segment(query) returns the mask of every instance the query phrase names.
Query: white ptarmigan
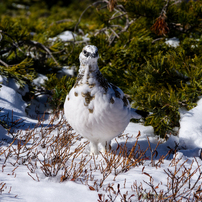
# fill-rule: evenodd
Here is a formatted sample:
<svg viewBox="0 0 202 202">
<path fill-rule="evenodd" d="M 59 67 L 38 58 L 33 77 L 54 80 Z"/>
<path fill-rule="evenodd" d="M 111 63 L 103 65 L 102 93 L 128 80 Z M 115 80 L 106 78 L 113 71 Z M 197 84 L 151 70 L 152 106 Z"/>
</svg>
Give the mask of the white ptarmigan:
<svg viewBox="0 0 202 202">
<path fill-rule="evenodd" d="M 66 98 L 64 105 L 64 110 L 65 116 L 68 122 L 74 130 L 82 136 L 86 138 L 90 141 L 90 154 L 98 154 L 98 143 L 101 143 L 101 152 L 105 152 L 105 148 L 109 146 L 111 139 L 112 139 L 122 133 L 127 126 L 131 118 L 139 119 L 140 118 L 147 115 L 147 113 L 131 108 L 129 102 L 121 89 L 110 83 L 105 79 L 99 70 L 98 66 L 97 61 L 99 57 L 97 47 L 93 45 L 86 45 L 83 49 L 79 56 L 80 64 L 79 72 L 74 87 L 70 91 Z"/>
</svg>

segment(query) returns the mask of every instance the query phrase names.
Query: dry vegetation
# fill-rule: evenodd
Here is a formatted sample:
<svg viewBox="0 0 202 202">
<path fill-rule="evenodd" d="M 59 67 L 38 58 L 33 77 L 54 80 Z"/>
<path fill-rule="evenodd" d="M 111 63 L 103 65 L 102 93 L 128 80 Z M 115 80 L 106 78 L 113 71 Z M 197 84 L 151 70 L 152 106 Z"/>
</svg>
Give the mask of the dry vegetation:
<svg viewBox="0 0 202 202">
<path fill-rule="evenodd" d="M 141 201 L 179 201 L 184 198 L 187 201 L 198 201 L 202 199 L 202 189 L 201 185 L 202 174 L 201 167 L 196 158 L 191 162 L 190 167 L 185 166 L 187 160 L 182 163 L 182 159 L 174 157 L 170 162 L 169 168 L 163 170 L 167 175 L 167 183 L 166 185 L 167 191 L 161 189 L 162 183 L 154 184 L 154 179 L 149 173 L 145 172 L 147 166 L 159 168 L 163 165 L 165 160 L 168 158 L 172 151 L 170 150 L 166 155 L 162 156 L 157 160 L 153 160 L 154 156 L 158 154 L 157 149 L 158 143 L 155 150 L 152 150 L 148 139 L 149 147 L 145 151 L 141 150 L 137 140 L 141 134 L 137 135 L 135 143 L 131 149 L 127 149 L 127 138 L 125 144 L 122 145 L 117 142 L 117 148 L 106 153 L 101 153 L 97 156 L 89 156 L 85 147 L 90 143 L 74 133 L 72 129 L 63 118 L 59 119 L 55 125 L 56 117 L 52 117 L 48 125 L 39 120 L 37 125 L 33 129 L 29 128 L 25 131 L 21 130 L 12 134 L 14 138 L 12 142 L 6 146 L 2 143 L 0 150 L 0 157 L 2 162 L 1 172 L 4 172 L 7 165 L 12 165 L 13 169 L 10 175 L 16 176 L 16 170 L 23 166 L 27 167 L 27 174 L 35 181 L 40 182 L 40 179 L 43 174 L 47 177 L 55 177 L 60 183 L 70 180 L 88 186 L 90 190 L 98 192 L 98 201 L 101 202 L 115 201 L 118 197 L 122 201 L 131 201 L 138 198 Z M 115 182 L 118 175 L 126 173 L 135 167 L 142 166 L 142 175 L 148 177 L 148 180 L 138 184 L 135 178 L 130 190 L 125 189 L 126 179 L 124 183 L 124 187 L 120 187 L 120 184 L 111 183 L 107 185 L 105 181 L 109 176 L 113 176 Z M 8 188 L 3 181 L 0 185 L 0 193 L 10 193 L 12 187 Z M 146 156 L 147 150 L 151 152 L 151 157 Z M 194 175 L 198 175 L 197 180 L 193 181 L 192 179 Z M 95 176 L 95 173 L 99 173 L 100 179 Z M 194 163 L 198 166 L 193 167 Z"/>
</svg>

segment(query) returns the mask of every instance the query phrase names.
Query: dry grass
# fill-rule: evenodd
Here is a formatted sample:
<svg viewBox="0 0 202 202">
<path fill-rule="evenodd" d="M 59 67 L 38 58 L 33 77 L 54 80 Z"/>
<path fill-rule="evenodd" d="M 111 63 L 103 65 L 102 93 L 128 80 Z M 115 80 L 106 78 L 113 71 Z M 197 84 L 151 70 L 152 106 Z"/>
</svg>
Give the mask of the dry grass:
<svg viewBox="0 0 202 202">
<path fill-rule="evenodd" d="M 145 172 L 145 167 L 151 166 L 157 169 L 163 165 L 165 159 L 169 156 L 172 151 L 156 160 L 153 158 L 158 154 L 157 150 L 158 144 L 153 151 L 148 138 L 148 148 L 143 151 L 138 144 L 138 140 L 141 134 L 137 134 L 136 141 L 129 150 L 127 146 L 128 137 L 124 145 L 120 145 L 117 141 L 117 148 L 106 153 L 102 153 L 98 156 L 90 156 L 85 151 L 89 142 L 85 141 L 78 135 L 76 135 L 66 121 L 62 118 L 55 123 L 56 117 L 52 117 L 48 125 L 39 120 L 37 125 L 32 129 L 28 129 L 25 131 L 20 130 L 13 134 L 14 140 L 7 146 L 0 146 L 0 156 L 3 160 L 2 171 L 3 173 L 6 166 L 11 164 L 13 169 L 11 174 L 15 177 L 15 171 L 22 166 L 27 167 L 27 175 L 35 181 L 40 181 L 40 176 L 44 175 L 47 177 L 56 177 L 59 183 L 70 180 L 88 186 L 90 190 L 98 192 L 98 202 L 116 201 L 118 197 L 122 201 L 131 201 L 135 199 L 142 201 L 179 201 L 183 199 L 187 201 L 198 201 L 202 199 L 201 181 L 202 177 L 201 167 L 195 157 L 189 167 L 185 166 L 187 161 L 181 162 L 183 159 L 177 159 L 175 155 L 170 164 L 169 168 L 163 170 L 167 176 L 167 183 L 166 185 L 167 191 L 161 190 L 162 182 L 154 185 L 154 179 L 149 173 Z M 116 181 L 117 175 L 129 172 L 132 168 L 142 166 L 142 175 L 148 177 L 148 181 L 143 181 L 147 188 L 143 189 L 143 184 L 139 184 L 135 181 L 131 186 L 131 190 L 124 191 L 124 187 L 121 188 L 119 183 L 115 189 L 113 182 L 106 186 L 106 178 L 113 176 L 113 181 Z M 0 183 L 0 193 L 5 192 L 6 183 Z M 194 175 L 198 175 L 198 179 L 193 182 L 192 179 Z M 150 151 L 151 157 L 146 157 L 146 151 Z M 100 179 L 96 179 L 95 173 L 99 173 Z M 193 169 L 193 164 L 198 165 Z M 8 191 L 10 194 L 11 188 Z M 126 179 L 124 185 L 126 184 Z"/>
<path fill-rule="evenodd" d="M 109 184 L 105 190 L 108 194 L 98 194 L 99 199 L 97 200 L 100 202 L 109 202 L 115 201 L 119 195 L 120 201 L 126 202 L 131 202 L 135 199 L 139 201 L 149 201 L 153 202 L 172 201 L 202 201 L 202 184 L 200 180 L 202 179 L 202 173 L 200 167 L 196 158 L 191 163 L 190 167 L 185 167 L 186 159 L 183 163 L 179 165 L 180 159 L 176 159 L 175 156 L 171 162 L 171 168 L 174 167 L 174 169 L 172 172 L 169 168 L 163 171 L 167 174 L 167 183 L 166 185 L 167 191 L 161 190 L 162 182 L 157 183 L 159 184 L 154 185 L 154 180 L 152 176 L 145 172 L 144 171 L 144 166 L 141 173 L 149 177 L 148 181 L 142 181 L 146 184 L 152 189 L 149 190 L 144 188 L 142 183 L 138 184 L 136 180 L 131 187 L 130 191 L 126 190 L 124 194 L 121 193 L 120 184 L 118 184 L 116 191 L 113 184 Z M 197 180 L 191 183 L 192 178 L 195 174 L 199 174 Z M 198 167 L 196 169 L 192 170 L 194 163 L 197 163 Z M 123 187 L 123 191 L 124 189 L 126 187 Z"/>
</svg>

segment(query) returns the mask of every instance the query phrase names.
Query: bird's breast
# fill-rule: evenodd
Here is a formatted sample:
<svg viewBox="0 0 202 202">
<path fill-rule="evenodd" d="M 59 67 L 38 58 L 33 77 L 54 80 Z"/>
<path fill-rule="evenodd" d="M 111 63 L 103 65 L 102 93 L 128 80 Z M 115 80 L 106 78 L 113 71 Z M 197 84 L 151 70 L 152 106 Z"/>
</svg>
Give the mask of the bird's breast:
<svg viewBox="0 0 202 202">
<path fill-rule="evenodd" d="M 99 125 L 99 127 L 103 125 L 108 125 L 112 127 L 114 124 L 116 125 L 122 122 L 129 124 L 128 123 L 130 119 L 130 107 L 124 97 L 121 93 L 115 92 L 113 88 L 109 89 L 107 92 L 100 86 L 95 84 L 93 87 L 89 86 L 94 84 L 84 84 L 72 89 L 66 99 L 64 109 L 65 107 L 65 115 L 67 119 L 71 126 L 75 129 L 84 125 L 88 128 L 91 128 L 92 126 Z"/>
</svg>

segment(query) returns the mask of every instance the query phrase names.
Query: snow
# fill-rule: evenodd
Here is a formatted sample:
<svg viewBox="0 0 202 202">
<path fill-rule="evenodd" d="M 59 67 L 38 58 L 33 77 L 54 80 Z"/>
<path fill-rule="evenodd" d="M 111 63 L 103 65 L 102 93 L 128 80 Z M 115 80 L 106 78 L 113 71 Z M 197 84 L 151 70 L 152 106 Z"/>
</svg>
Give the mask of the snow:
<svg viewBox="0 0 202 202">
<path fill-rule="evenodd" d="M 8 78 L 5 77 L 0 75 L 0 83 L 7 86 L 8 87 L 9 87 L 21 94 L 23 97 L 28 91 L 29 93 L 29 88 L 27 84 L 26 83 L 23 87 L 23 89 L 18 82 L 13 78 L 6 79 Z"/>
<path fill-rule="evenodd" d="M 33 80 L 33 84 L 34 84 L 39 87 L 44 84 L 47 79 L 48 81 L 48 77 L 43 75 L 44 74 L 38 74 L 38 77 L 37 78 Z"/>
<path fill-rule="evenodd" d="M 76 70 L 76 66 L 71 66 L 73 67 L 68 66 L 64 66 L 61 68 L 62 69 L 58 71 L 57 76 L 60 77 L 65 76 L 63 75 L 71 76 L 75 76 Z"/>
<path fill-rule="evenodd" d="M 48 39 L 51 41 L 57 41 L 55 40 L 59 39 L 63 41 L 69 41 L 74 40 L 75 36 L 76 37 L 78 36 L 70 31 L 65 31 L 61 33 L 55 37 Z"/>
<path fill-rule="evenodd" d="M 180 123 L 181 128 L 180 129 L 179 134 L 179 138 L 180 144 L 185 146 L 190 149 L 196 148 L 197 147 L 202 148 L 202 115 L 201 117 L 202 111 L 202 99 L 200 99 L 197 106 L 186 113 L 182 116 Z"/>
<path fill-rule="evenodd" d="M 178 38 L 174 37 L 172 38 L 168 39 L 167 38 L 165 43 L 170 46 L 175 48 L 179 46 L 180 42 Z"/>
<path fill-rule="evenodd" d="M 59 34 L 55 37 L 51 38 L 48 39 L 51 41 L 56 41 L 58 39 L 62 40 L 64 42 L 70 41 L 74 41 L 75 38 L 79 36 L 78 35 L 72 32 L 67 30 L 68 31 L 65 31 Z M 87 35 L 81 37 L 83 40 L 85 42 L 89 41 L 88 34 L 85 34 Z"/>
<path fill-rule="evenodd" d="M 4 85 L 2 85 L 2 87 L 0 89 L 0 107 L 3 108 L 2 112 L 8 112 L 10 115 L 12 111 L 15 113 L 15 116 L 21 116 L 25 115 L 25 110 L 26 104 L 23 100 L 21 95 L 14 90 L 14 89 Z"/>
<path fill-rule="evenodd" d="M 59 182 L 64 170 L 60 170 L 57 176 L 53 177 L 46 177 L 41 169 L 42 165 L 38 162 L 46 155 L 48 148 L 42 148 L 40 145 L 35 147 L 29 155 L 38 151 L 38 156 L 39 160 L 35 160 L 33 156 L 30 161 L 22 162 L 26 155 L 23 153 L 17 164 L 15 155 L 10 155 L 6 162 L 6 156 L 11 150 L 19 148 L 20 136 L 30 131 L 34 131 L 35 137 L 29 140 L 28 147 L 32 147 L 32 141 L 40 142 L 40 138 L 49 131 L 50 126 L 56 126 L 56 128 L 50 132 L 48 142 L 63 133 L 67 133 L 67 124 L 57 125 L 60 119 L 54 118 L 54 122 L 50 123 L 50 120 L 44 120 L 42 124 L 37 127 L 34 126 L 39 122 L 35 119 L 28 118 L 25 112 L 26 104 L 22 98 L 23 91 L 19 91 L 18 87 L 15 83 L 3 82 L 0 92 L 0 108 L 4 108 L 0 113 L 0 119 L 3 113 L 15 120 L 21 118 L 25 121 L 15 129 L 11 135 L 0 125 L 0 202 L 11 201 L 29 202 L 42 201 L 71 201 L 78 202 L 82 201 L 87 202 L 98 201 L 100 195 L 103 201 L 109 199 L 110 195 L 114 201 L 120 201 L 125 193 L 127 199 L 133 194 L 130 201 L 138 201 L 138 194 L 142 194 L 142 199 L 147 196 L 147 193 L 152 190 L 148 183 L 152 183 L 158 193 L 162 190 L 166 192 L 171 178 L 168 177 L 169 173 L 175 173 L 180 178 L 186 169 L 194 173 L 189 183 L 193 186 L 199 176 L 198 165 L 202 165 L 202 160 L 199 158 L 202 146 L 202 99 L 200 99 L 196 107 L 181 114 L 179 136 L 170 135 L 167 141 L 161 139 L 155 136 L 151 126 L 144 126 L 140 123 L 130 123 L 121 136 L 117 137 L 112 140 L 112 150 L 118 152 L 114 155 L 110 154 L 106 154 L 105 158 L 101 154 L 93 158 L 89 155 L 89 144 L 85 146 L 84 150 L 78 155 L 74 156 L 78 148 L 86 143 L 86 139 L 76 135 L 70 148 L 71 158 L 67 163 L 71 172 L 69 179 Z M 140 131 L 138 142 L 135 152 L 139 146 L 142 151 L 146 151 L 143 163 L 122 171 L 116 175 L 120 170 L 122 166 L 118 166 L 118 163 L 124 163 L 124 157 L 120 157 L 118 153 L 125 145 L 128 151 L 136 144 L 138 132 Z M 86 159 L 86 163 L 84 171 L 77 179 L 73 179 L 73 171 L 72 167 L 78 168 L 82 159 Z M 111 173 L 107 173 L 107 160 L 113 157 L 118 160 L 109 167 L 112 168 Z M 162 160 L 162 155 L 166 155 L 171 148 L 174 150 L 177 144 L 179 149 L 176 153 L 172 152 Z M 41 75 L 34 82 L 38 85 L 42 84 L 46 78 Z M 152 161 L 151 156 L 157 145 L 158 141 L 160 142 Z M 18 139 L 12 143 L 12 135 L 17 135 Z M 200 179 L 196 187 L 193 191 L 195 191 L 202 181 Z M 118 185 L 120 185 L 120 190 L 121 194 L 118 194 Z M 187 182 L 182 189 L 189 187 Z M 138 193 L 134 191 L 136 186 Z M 32 166 L 33 170 L 27 168 Z M 117 169 L 112 167 L 117 165 Z M 70 133 L 74 134 L 74 130 Z M 185 182 L 184 178 L 181 182 Z M 4 187 L 1 187 L 6 183 Z"/>
<path fill-rule="evenodd" d="M 86 194 L 86 191 L 88 194 L 88 187 L 80 185 L 70 181 L 71 182 L 65 183 L 58 183 L 47 180 L 40 182 L 33 181 L 32 178 L 30 181 L 22 172 L 17 174 L 17 177 L 21 179 L 17 180 L 13 180 L 11 186 L 12 184 L 12 191 L 10 192 L 17 193 L 21 193 L 16 197 L 12 194 L 7 194 L 3 195 L 2 200 L 0 194 L 0 201 L 2 202 L 9 201 L 18 201 L 22 202 L 39 201 L 47 202 L 54 201 L 67 201 L 68 198 L 70 201 L 81 202 L 83 198 Z M 89 201 L 94 201 L 94 200 L 97 196 L 96 192 L 91 192 L 87 197 Z M 24 172 L 27 173 L 26 169 Z M 71 198 L 73 199 L 75 200 L 71 200 Z M 4 179 L 0 179 L 3 180 L 4 182 Z"/>
</svg>

